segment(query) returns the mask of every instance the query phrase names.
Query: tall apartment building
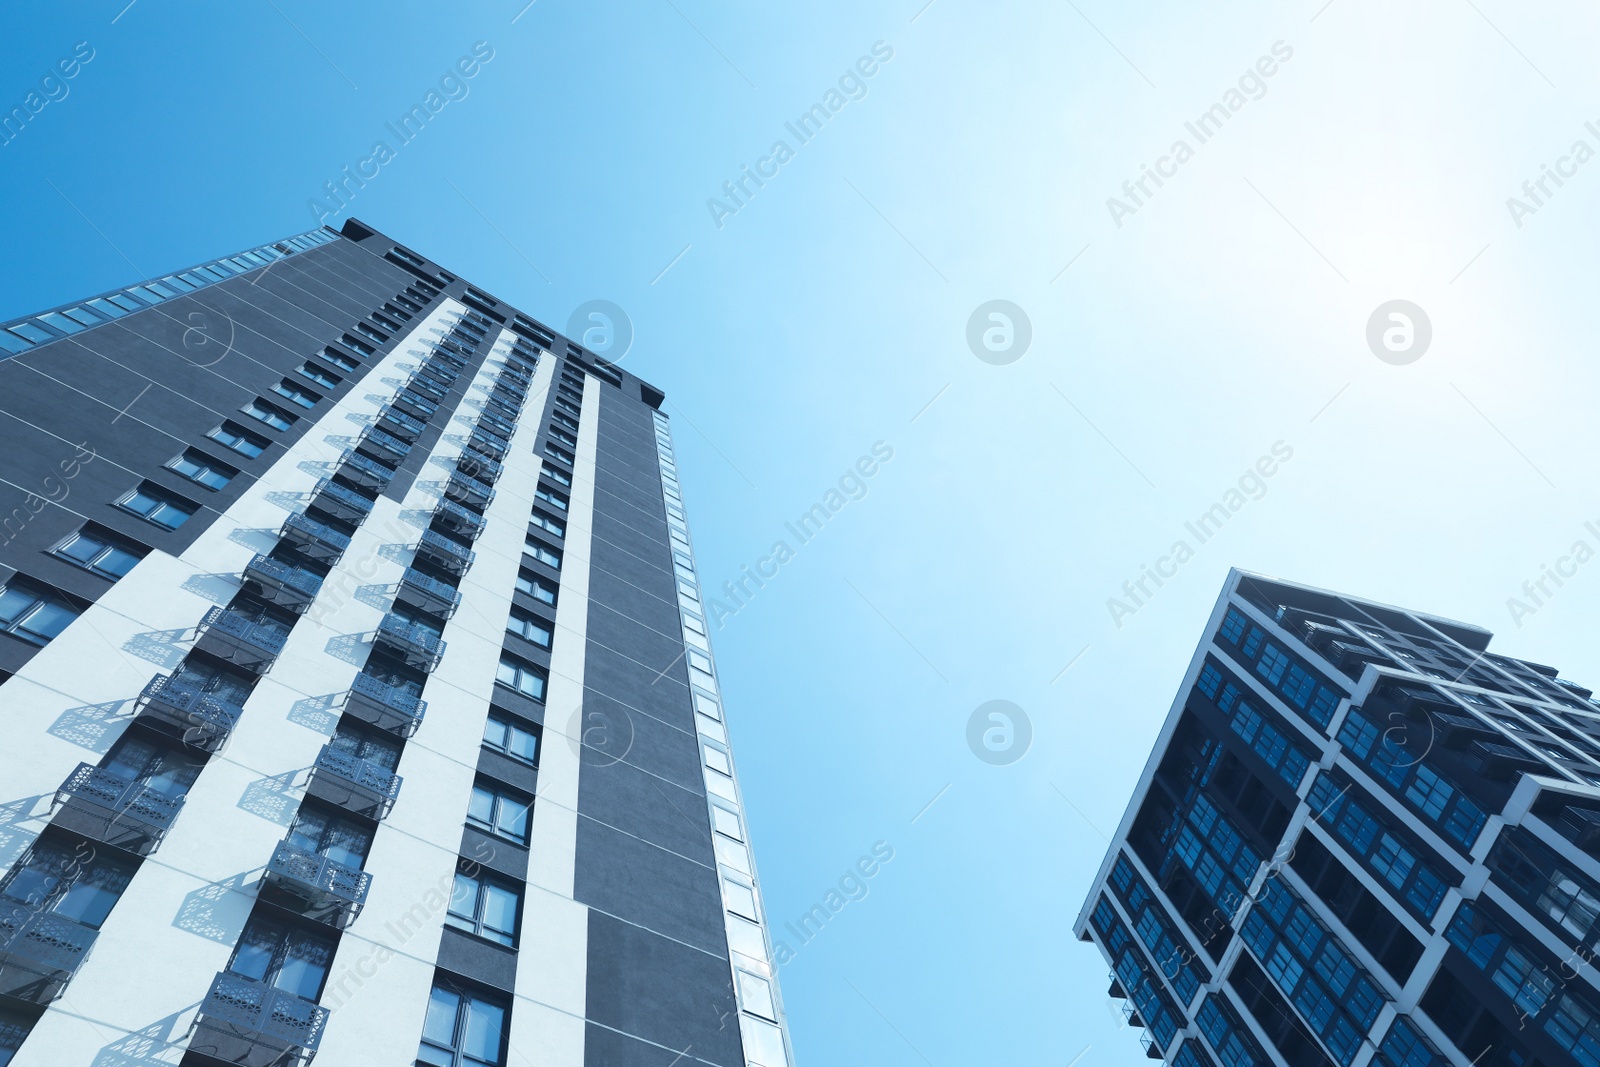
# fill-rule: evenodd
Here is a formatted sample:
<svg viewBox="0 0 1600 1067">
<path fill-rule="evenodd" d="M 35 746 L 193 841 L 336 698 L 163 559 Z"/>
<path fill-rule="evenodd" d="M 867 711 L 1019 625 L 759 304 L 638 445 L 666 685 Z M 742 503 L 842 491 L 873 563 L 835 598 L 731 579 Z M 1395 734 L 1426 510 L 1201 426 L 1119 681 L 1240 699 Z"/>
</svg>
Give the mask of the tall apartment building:
<svg viewBox="0 0 1600 1067">
<path fill-rule="evenodd" d="M 352 220 L 0 326 L 0 1064 L 31 1067 L 359 1065 L 789 1067 L 790 1055 L 661 392 L 380 233 Z"/>
<path fill-rule="evenodd" d="M 1596 1067 L 1600 1051 L 1600 701 L 1547 666 L 1489 653 L 1490 632 L 1475 626 L 1237 571 L 1231 572 L 1116 836 L 1075 925 L 1081 939 L 1094 942 L 1111 965 L 1110 991 L 1142 1035 L 1148 1057 L 1187 1067 L 1377 1067 Z"/>
</svg>

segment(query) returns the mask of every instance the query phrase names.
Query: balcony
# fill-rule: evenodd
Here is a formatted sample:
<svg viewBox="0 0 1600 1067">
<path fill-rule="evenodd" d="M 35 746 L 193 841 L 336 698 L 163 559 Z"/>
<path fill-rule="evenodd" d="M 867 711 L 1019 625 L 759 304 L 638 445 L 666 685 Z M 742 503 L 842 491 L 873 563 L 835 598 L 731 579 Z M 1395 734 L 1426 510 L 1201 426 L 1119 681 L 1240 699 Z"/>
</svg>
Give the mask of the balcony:
<svg viewBox="0 0 1600 1067">
<path fill-rule="evenodd" d="M 98 931 L 66 918 L 33 907 L 16 906 L 0 912 L 0 994 L 42 1006 L 58 998 L 88 955 Z"/>
<path fill-rule="evenodd" d="M 304 850 L 285 841 L 278 845 L 264 872 L 264 880 L 273 890 L 279 902 L 315 920 L 343 929 L 360 913 L 371 882 L 371 875 L 365 871 L 339 863 L 317 853 Z"/>
<path fill-rule="evenodd" d="M 458 470 L 491 486 L 499 479 L 503 472 L 503 465 L 488 458 L 471 452 L 463 452 L 458 461 Z"/>
<path fill-rule="evenodd" d="M 448 499 L 442 499 L 434 514 L 437 521 L 452 532 L 474 542 L 486 529 L 486 519 L 482 515 Z"/>
<path fill-rule="evenodd" d="M 508 440 L 514 435 L 516 428 L 514 424 L 491 414 L 483 414 L 478 421 L 478 425 Z"/>
<path fill-rule="evenodd" d="M 320 751 L 313 766 L 307 788 L 309 794 L 368 818 L 380 820 L 389 813 L 397 797 L 402 781 L 401 777 L 376 764 L 336 749 L 330 744 Z"/>
<path fill-rule="evenodd" d="M 449 386 L 430 375 L 425 368 L 411 376 L 407 383 L 406 388 L 421 394 L 436 403 L 442 402 L 449 392 Z"/>
<path fill-rule="evenodd" d="M 270 668 L 286 642 L 289 630 L 276 622 L 257 620 L 220 606 L 209 610 L 198 625 L 197 647 L 257 673 L 263 673 Z"/>
<path fill-rule="evenodd" d="M 399 410 L 417 419 L 426 420 L 432 417 L 438 406 L 436 402 L 418 393 L 404 388 L 391 402 L 391 407 Z"/>
<path fill-rule="evenodd" d="M 356 447 L 363 450 L 368 454 L 391 466 L 398 466 L 412 450 L 412 444 L 377 427 L 369 427 L 358 441 Z"/>
<path fill-rule="evenodd" d="M 296 567 L 265 555 L 259 554 L 251 559 L 244 569 L 243 576 L 253 591 L 269 602 L 286 607 L 297 613 L 303 613 L 313 602 L 324 580 L 322 576 Z"/>
<path fill-rule="evenodd" d="M 434 346 L 434 356 L 458 369 L 465 367 L 470 359 L 470 353 L 461 346 L 448 341 L 441 341 Z"/>
<path fill-rule="evenodd" d="M 462 594 L 452 586 L 409 568 L 401 577 L 399 595 L 429 612 L 445 619 L 451 618 L 459 606 Z"/>
<path fill-rule="evenodd" d="M 378 424 L 386 427 L 392 432 L 413 442 L 420 437 L 426 427 L 426 423 L 389 405 L 379 413 Z"/>
<path fill-rule="evenodd" d="M 495 498 L 496 494 L 494 489 L 475 479 L 458 471 L 453 471 L 445 485 L 444 494 L 454 500 L 479 508 L 486 508 Z"/>
<path fill-rule="evenodd" d="M 242 975 L 224 972 L 218 974 L 200 1005 L 189 1042 L 189 1049 L 215 1062 L 252 1067 L 302 1067 L 313 1059 L 330 1011 L 313 1002 Z"/>
<path fill-rule="evenodd" d="M 397 615 L 389 614 L 380 620 L 375 639 L 384 643 L 402 655 L 407 664 L 428 673 L 437 668 L 447 644 L 431 629 L 422 625 L 409 622 Z"/>
<path fill-rule="evenodd" d="M 315 487 L 316 498 L 313 502 L 318 508 L 344 521 L 359 524 L 367 518 L 375 501 L 331 479 L 322 479 Z"/>
<path fill-rule="evenodd" d="M 503 461 L 509 449 L 509 442 L 481 427 L 473 430 L 467 444 L 468 448 L 484 455 L 497 462 Z"/>
<path fill-rule="evenodd" d="M 520 410 L 526 399 L 526 390 L 519 386 L 508 381 L 502 379 L 497 381 L 492 390 L 490 395 Z"/>
<path fill-rule="evenodd" d="M 411 737 L 423 721 L 428 703 L 407 689 L 386 684 L 367 674 L 358 674 L 347 695 L 343 707 L 344 713 L 402 737 Z"/>
<path fill-rule="evenodd" d="M 353 482 L 367 489 L 380 490 L 386 487 L 395 474 L 394 470 L 358 451 L 348 450 L 341 457 L 339 473 Z"/>
<path fill-rule="evenodd" d="M 242 707 L 184 681 L 182 677 L 157 674 L 143 689 L 139 698 L 137 715 L 143 721 L 191 746 L 213 754 L 221 748 L 242 715 Z"/>
<path fill-rule="evenodd" d="M 351 537 L 302 513 L 294 513 L 287 517 L 280 529 L 280 535 L 308 556 L 331 564 L 337 561 L 349 547 Z"/>
<path fill-rule="evenodd" d="M 151 789 L 136 780 L 122 778 L 89 763 L 80 763 L 58 789 L 54 797 L 52 823 L 100 842 L 144 856 L 153 853 L 181 809 L 184 800 Z"/>
<path fill-rule="evenodd" d="M 431 529 L 423 531 L 416 549 L 417 556 L 434 564 L 459 577 L 466 573 L 475 560 L 475 553 L 436 531 Z"/>
</svg>

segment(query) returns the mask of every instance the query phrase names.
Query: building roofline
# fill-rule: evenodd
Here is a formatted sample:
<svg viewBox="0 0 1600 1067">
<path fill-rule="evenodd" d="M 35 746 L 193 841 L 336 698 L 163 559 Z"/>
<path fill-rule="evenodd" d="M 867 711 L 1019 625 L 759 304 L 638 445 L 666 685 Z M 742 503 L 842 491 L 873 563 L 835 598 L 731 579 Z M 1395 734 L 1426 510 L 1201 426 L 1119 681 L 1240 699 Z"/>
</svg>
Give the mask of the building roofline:
<svg viewBox="0 0 1600 1067">
<path fill-rule="evenodd" d="M 447 289 L 463 289 L 464 293 L 452 295 L 474 309 L 496 320 L 507 329 L 527 333 L 530 340 L 548 349 L 559 358 L 579 362 L 598 377 L 626 388 L 630 382 L 637 383 L 637 394 L 651 407 L 659 409 L 666 396 L 663 390 L 578 343 L 533 315 L 467 281 L 464 276 L 448 269 L 354 216 L 346 219 L 338 231 L 341 236 L 379 258 L 384 258 L 436 286 Z"/>
</svg>

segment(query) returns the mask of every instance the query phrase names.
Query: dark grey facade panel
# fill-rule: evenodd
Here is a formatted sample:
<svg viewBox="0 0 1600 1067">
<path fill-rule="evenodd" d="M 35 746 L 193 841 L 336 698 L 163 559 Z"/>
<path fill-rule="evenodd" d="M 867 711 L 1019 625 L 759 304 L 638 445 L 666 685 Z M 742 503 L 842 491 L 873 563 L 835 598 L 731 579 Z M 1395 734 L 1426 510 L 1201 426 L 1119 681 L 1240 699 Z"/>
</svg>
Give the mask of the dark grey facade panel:
<svg viewBox="0 0 1600 1067">
<path fill-rule="evenodd" d="M 585 1060 L 591 1067 L 639 1067 L 672 1062 L 671 1055 L 682 1055 L 722 1067 L 737 1067 L 743 1063 L 737 1016 L 726 958 L 704 953 L 601 914 L 591 913 L 589 935 L 592 952 L 588 978 L 589 1016 L 593 1023 L 640 1040 L 631 1042 L 608 1038 L 591 1024 Z M 664 1061 L 659 1058 L 662 1049 L 676 1050 Z"/>
</svg>

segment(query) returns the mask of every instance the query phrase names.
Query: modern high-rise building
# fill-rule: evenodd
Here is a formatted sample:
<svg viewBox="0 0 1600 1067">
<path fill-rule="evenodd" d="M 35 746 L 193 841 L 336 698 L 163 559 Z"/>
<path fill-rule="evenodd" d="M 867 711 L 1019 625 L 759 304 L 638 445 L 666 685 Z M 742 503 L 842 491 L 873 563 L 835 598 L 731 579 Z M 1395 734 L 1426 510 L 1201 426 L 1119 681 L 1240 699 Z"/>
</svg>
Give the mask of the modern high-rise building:
<svg viewBox="0 0 1600 1067">
<path fill-rule="evenodd" d="M 1550 667 L 1488 652 L 1492 633 L 1474 626 L 1234 570 L 1230 575 L 1118 832 L 1075 925 L 1079 937 L 1095 943 L 1111 965 L 1110 992 L 1142 1034 L 1147 1056 L 1185 1067 L 1565 1067 L 1600 1063 L 1600 703 Z"/>
<path fill-rule="evenodd" d="M 0 326 L 0 1065 L 47 1067 L 378 1065 L 582 1067 L 787 1067 L 792 1062 L 661 392 L 388 237 L 352 220 Z"/>
</svg>

